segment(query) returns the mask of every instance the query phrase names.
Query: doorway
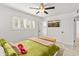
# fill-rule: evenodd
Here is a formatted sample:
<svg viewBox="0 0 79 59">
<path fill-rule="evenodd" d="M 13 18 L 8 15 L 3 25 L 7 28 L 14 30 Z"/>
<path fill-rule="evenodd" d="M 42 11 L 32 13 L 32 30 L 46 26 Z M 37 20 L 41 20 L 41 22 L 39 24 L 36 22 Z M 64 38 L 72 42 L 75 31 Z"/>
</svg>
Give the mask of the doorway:
<svg viewBox="0 0 79 59">
<path fill-rule="evenodd" d="M 75 46 L 78 47 L 79 47 L 79 17 L 75 19 L 75 34 L 76 32 L 75 39 Z"/>
<path fill-rule="evenodd" d="M 45 21 L 40 21 L 38 24 L 38 37 L 45 36 L 47 36 L 47 22 Z"/>
</svg>

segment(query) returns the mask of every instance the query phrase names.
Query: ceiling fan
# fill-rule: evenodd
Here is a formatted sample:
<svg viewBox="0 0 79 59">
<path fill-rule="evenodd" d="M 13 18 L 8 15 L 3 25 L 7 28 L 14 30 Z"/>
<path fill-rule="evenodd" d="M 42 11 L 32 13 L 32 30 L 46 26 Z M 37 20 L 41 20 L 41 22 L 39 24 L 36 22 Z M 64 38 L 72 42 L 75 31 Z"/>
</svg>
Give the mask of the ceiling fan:
<svg viewBox="0 0 79 59">
<path fill-rule="evenodd" d="M 53 7 L 45 7 L 44 3 L 41 3 L 39 7 L 38 8 L 28 7 L 31 9 L 35 9 L 39 11 L 35 12 L 37 13 L 35 14 L 42 13 L 48 14 L 49 13 L 45 10 L 55 9 L 54 5 Z"/>
</svg>

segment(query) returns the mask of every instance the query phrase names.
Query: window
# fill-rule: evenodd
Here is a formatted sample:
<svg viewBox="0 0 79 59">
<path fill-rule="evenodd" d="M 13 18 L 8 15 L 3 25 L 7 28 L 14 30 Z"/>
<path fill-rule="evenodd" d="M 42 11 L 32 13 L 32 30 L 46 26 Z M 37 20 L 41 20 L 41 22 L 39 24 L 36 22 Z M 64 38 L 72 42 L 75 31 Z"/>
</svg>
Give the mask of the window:
<svg viewBox="0 0 79 59">
<path fill-rule="evenodd" d="M 20 29 L 21 26 L 20 22 L 21 24 L 20 17 L 16 17 L 18 16 L 14 17 L 13 16 L 12 25 L 13 29 Z"/>
<path fill-rule="evenodd" d="M 13 16 L 12 25 L 13 29 L 23 29 L 21 28 L 26 29 L 35 29 L 35 21 L 33 20 L 22 19 L 19 17 L 15 16 L 14 18 Z"/>
</svg>

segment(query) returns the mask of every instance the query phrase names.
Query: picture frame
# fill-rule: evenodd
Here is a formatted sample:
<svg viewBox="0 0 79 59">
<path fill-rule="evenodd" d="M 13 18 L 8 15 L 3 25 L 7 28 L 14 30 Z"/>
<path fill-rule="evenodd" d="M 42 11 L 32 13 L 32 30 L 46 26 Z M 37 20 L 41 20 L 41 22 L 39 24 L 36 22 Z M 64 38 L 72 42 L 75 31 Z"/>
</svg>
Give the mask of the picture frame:
<svg viewBox="0 0 79 59">
<path fill-rule="evenodd" d="M 48 27 L 60 27 L 60 20 L 50 20 L 52 21 L 48 21 Z"/>
</svg>

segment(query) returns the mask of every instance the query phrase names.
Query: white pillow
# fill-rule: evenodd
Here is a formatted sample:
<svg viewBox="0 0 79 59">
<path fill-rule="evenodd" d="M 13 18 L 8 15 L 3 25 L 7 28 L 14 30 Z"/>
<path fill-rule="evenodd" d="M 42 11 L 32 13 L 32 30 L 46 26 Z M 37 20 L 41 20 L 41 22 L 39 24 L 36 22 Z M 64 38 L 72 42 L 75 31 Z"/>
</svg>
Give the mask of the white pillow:
<svg viewBox="0 0 79 59">
<path fill-rule="evenodd" d="M 5 56 L 5 53 L 3 47 L 0 46 L 0 56 Z"/>
</svg>

